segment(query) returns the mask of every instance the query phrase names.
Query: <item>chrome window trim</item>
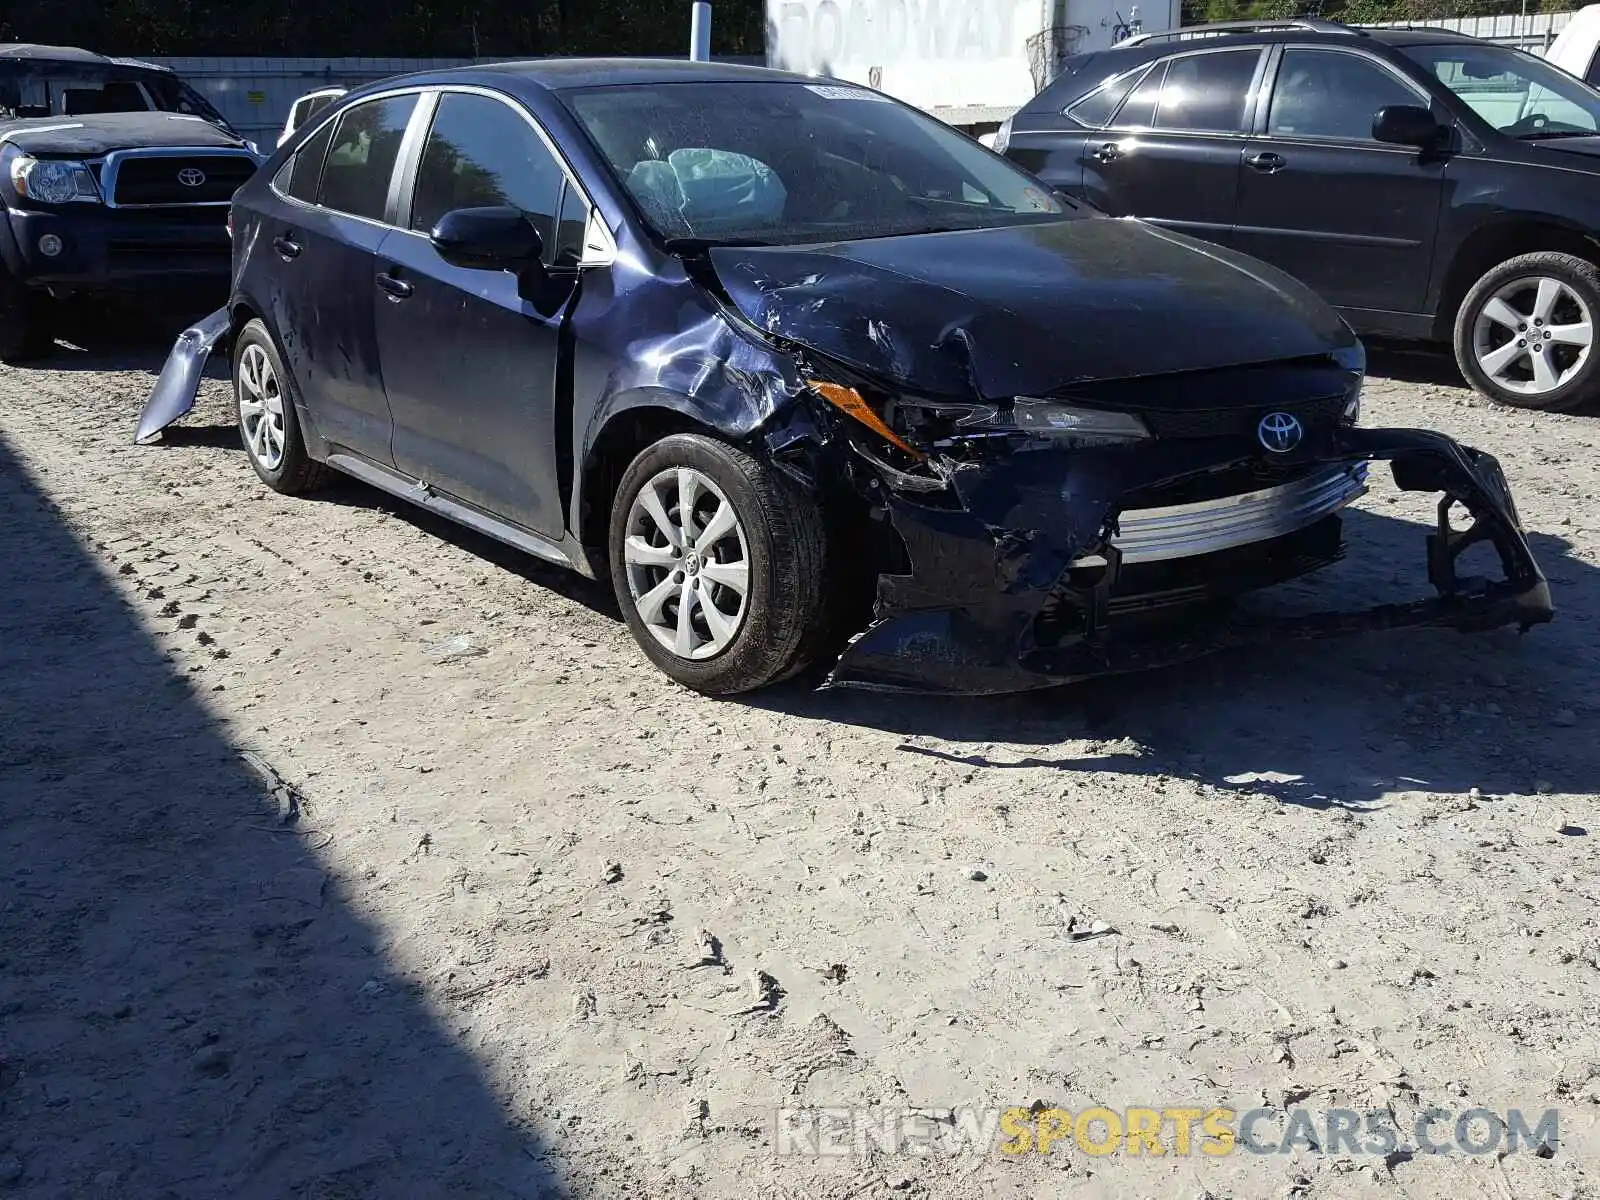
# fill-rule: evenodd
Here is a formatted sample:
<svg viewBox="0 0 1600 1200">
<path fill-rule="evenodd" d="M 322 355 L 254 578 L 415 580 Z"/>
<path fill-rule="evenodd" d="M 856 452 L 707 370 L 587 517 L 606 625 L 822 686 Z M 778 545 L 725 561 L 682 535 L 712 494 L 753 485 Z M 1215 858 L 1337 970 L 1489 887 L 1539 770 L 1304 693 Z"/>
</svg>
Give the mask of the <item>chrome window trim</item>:
<svg viewBox="0 0 1600 1200">
<path fill-rule="evenodd" d="M 122 162 L 133 159 L 166 158 L 221 157 L 245 158 L 258 170 L 263 160 L 244 148 L 204 147 L 175 147 L 150 147 L 113 151 L 98 160 L 102 165 L 99 182 L 101 194 L 105 207 L 110 209 L 125 210 L 160 208 L 206 208 L 231 206 L 232 200 L 161 203 L 157 204 L 125 204 L 114 202 L 115 186 Z"/>
</svg>

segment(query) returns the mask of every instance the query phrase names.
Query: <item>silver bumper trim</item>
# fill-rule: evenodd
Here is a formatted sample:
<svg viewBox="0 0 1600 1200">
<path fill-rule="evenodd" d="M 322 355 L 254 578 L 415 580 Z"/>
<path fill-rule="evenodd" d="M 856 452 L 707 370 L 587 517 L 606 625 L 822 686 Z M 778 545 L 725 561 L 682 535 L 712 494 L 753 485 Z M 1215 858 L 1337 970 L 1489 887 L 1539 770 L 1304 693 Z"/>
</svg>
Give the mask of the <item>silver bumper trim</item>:
<svg viewBox="0 0 1600 1200">
<path fill-rule="evenodd" d="M 1119 518 L 1119 532 L 1112 538 L 1124 564 L 1155 562 L 1213 553 L 1288 535 L 1342 509 L 1367 492 L 1367 463 L 1329 467 L 1290 484 L 1191 504 L 1124 511 Z M 1105 558 L 1095 554 L 1074 561 L 1076 567 L 1103 565 Z"/>
</svg>

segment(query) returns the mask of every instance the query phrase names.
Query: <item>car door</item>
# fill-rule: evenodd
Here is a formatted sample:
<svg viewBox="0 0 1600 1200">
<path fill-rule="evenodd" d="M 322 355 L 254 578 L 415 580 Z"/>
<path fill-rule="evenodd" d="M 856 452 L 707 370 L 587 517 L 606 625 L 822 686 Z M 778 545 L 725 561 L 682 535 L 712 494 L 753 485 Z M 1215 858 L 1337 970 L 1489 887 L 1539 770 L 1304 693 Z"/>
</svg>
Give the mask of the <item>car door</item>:
<svg viewBox="0 0 1600 1200">
<path fill-rule="evenodd" d="M 1083 149 L 1083 196 L 1112 215 L 1132 215 L 1203 238 L 1226 241 L 1234 225 L 1241 151 L 1266 50 L 1261 46 L 1190 51 L 1157 61 L 1126 97 L 1107 128 L 1086 138 Z"/>
<path fill-rule="evenodd" d="M 1446 161 L 1444 154 L 1379 143 L 1371 137 L 1373 117 L 1390 104 L 1434 107 L 1427 94 L 1377 57 L 1357 50 L 1292 45 L 1281 50 L 1260 135 L 1247 142 L 1240 179 L 1235 245 L 1299 277 L 1333 304 L 1350 309 L 1421 313 L 1426 301 Z"/>
<path fill-rule="evenodd" d="M 394 421 L 393 450 L 396 467 L 428 485 L 506 520 L 550 537 L 560 537 L 565 523 L 556 462 L 555 406 L 561 331 L 587 221 L 588 203 L 533 117 L 513 100 L 485 92 L 443 91 L 420 152 L 404 230 L 391 233 L 379 248 L 376 281 L 368 280 L 387 395 Z M 530 301 L 513 272 L 453 266 L 438 255 L 427 235 L 439 218 L 452 209 L 509 205 L 522 211 L 540 232 L 556 293 Z"/>
<path fill-rule="evenodd" d="M 335 446 L 390 465 L 391 420 L 382 385 L 371 301 L 376 249 L 386 235 L 400 146 L 420 93 L 412 92 L 372 99 L 347 109 L 309 139 L 293 160 L 284 200 L 268 217 L 262 230 L 274 259 L 271 286 L 263 290 L 286 362 L 320 435 Z"/>
</svg>

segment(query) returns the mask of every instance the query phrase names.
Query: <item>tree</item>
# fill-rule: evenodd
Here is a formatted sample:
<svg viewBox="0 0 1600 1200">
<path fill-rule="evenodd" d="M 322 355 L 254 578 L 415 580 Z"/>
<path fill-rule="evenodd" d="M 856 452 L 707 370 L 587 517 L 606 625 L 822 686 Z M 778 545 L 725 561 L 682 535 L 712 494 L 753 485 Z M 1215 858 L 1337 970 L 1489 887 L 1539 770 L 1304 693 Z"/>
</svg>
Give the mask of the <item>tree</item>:
<svg viewBox="0 0 1600 1200">
<path fill-rule="evenodd" d="M 321 0 L 12 0 L 5 22 L 9 40 L 77 45 L 107 53 L 137 55 L 221 54 L 307 56 L 495 57 L 585 54 L 680 55 L 687 51 L 690 15 L 689 0 L 343 0 L 331 5 Z M 760 56 L 764 49 L 764 0 L 717 0 L 713 30 L 714 53 Z"/>
</svg>

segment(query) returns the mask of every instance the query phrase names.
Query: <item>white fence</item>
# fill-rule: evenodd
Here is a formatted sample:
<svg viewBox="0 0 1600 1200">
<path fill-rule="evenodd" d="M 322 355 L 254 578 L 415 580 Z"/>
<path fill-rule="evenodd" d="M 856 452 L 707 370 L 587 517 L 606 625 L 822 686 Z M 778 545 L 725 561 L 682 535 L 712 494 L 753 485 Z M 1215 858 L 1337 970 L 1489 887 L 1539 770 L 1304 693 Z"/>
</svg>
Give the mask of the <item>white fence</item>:
<svg viewBox="0 0 1600 1200">
<path fill-rule="evenodd" d="M 1512 14 L 1461 18 L 1375 23 L 1374 27 L 1418 27 L 1446 29 L 1542 54 L 1571 20 L 1575 13 L 1569 11 L 1554 13 Z"/>
<path fill-rule="evenodd" d="M 333 85 L 353 87 L 398 74 L 502 60 L 381 58 L 169 57 L 149 59 L 169 66 L 210 100 L 234 126 L 265 149 L 271 149 L 295 99 L 309 91 Z M 1416 21 L 1403 24 L 1449 29 L 1542 53 L 1572 18 L 1573 12 L 1561 12 Z M 1014 87 L 1021 93 L 1032 94 L 1033 81 L 1025 55 L 1011 67 L 1017 76 Z M 761 63 L 761 58 L 737 58 L 722 60 Z"/>
<path fill-rule="evenodd" d="M 510 59 L 422 58 L 157 57 L 145 60 L 167 65 L 209 99 L 229 122 L 267 151 L 275 144 L 294 99 L 310 91 L 329 86 L 354 87 L 395 75 Z M 760 57 L 719 60 L 760 63 Z"/>
</svg>

